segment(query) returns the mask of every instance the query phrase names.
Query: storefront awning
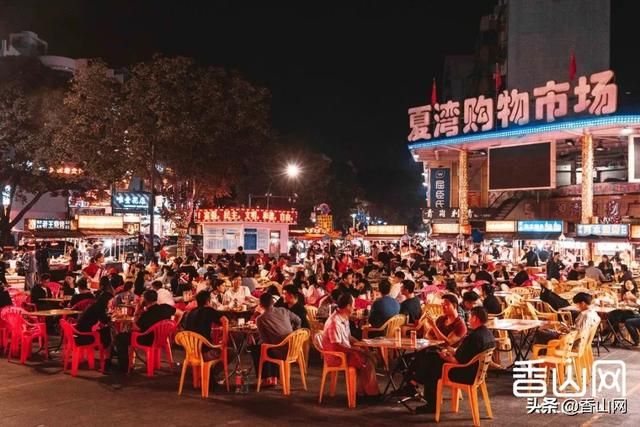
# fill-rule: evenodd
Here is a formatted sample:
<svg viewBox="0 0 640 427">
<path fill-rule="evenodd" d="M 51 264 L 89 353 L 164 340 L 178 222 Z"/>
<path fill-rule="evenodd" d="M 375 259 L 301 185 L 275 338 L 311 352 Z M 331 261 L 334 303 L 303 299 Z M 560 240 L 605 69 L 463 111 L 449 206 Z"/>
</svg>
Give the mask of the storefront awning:
<svg viewBox="0 0 640 427">
<path fill-rule="evenodd" d="M 89 238 L 129 238 L 134 237 L 128 233 L 123 230 L 116 230 L 94 229 L 81 229 L 80 232 L 82 236 L 80 237 Z"/>
<path fill-rule="evenodd" d="M 517 233 L 513 239 L 520 240 L 559 240 L 561 233 Z"/>
<path fill-rule="evenodd" d="M 71 238 L 84 238 L 83 234 L 77 230 L 48 230 L 31 230 L 25 232 L 25 237 L 34 239 L 39 240 L 49 239 L 53 240 L 57 240 Z"/>
</svg>

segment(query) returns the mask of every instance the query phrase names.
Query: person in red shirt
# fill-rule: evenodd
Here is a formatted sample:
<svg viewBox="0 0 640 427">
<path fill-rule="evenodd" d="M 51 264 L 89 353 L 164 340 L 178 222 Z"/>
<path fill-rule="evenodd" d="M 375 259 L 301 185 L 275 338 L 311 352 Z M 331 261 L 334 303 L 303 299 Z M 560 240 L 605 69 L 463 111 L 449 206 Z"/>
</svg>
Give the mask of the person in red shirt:
<svg viewBox="0 0 640 427">
<path fill-rule="evenodd" d="M 95 286 L 89 286 L 92 287 L 97 287 L 99 280 L 101 276 L 104 272 L 104 255 L 101 253 L 97 253 L 91 260 L 88 266 L 83 269 L 82 272 L 83 275 L 91 285 L 95 284 Z"/>
<path fill-rule="evenodd" d="M 336 287 L 336 283 L 331 278 L 330 274 L 328 273 L 324 273 L 323 276 L 323 281 L 325 289 L 328 294 L 331 294 Z"/>
</svg>

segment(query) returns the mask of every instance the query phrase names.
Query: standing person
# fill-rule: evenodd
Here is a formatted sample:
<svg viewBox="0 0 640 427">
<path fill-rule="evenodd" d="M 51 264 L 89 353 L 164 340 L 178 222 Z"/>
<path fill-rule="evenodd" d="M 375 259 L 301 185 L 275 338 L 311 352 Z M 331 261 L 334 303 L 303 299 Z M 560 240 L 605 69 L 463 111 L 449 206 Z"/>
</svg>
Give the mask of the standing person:
<svg viewBox="0 0 640 427">
<path fill-rule="evenodd" d="M 260 310 L 263 312 L 257 317 L 256 321 L 261 343 L 274 344 L 278 344 L 290 334 L 301 326 L 301 319 L 288 309 L 281 307 L 274 307 L 272 295 L 268 293 L 265 293 L 260 296 Z M 262 378 L 264 386 L 273 386 L 277 385 L 277 379 L 279 374 L 279 370 L 277 365 L 268 362 L 263 364 Z M 259 344 L 251 347 L 251 352 L 253 359 L 256 373 L 258 372 L 259 362 L 261 352 Z M 275 358 L 282 358 L 286 357 L 288 349 L 286 347 L 269 350 L 269 356 Z"/>
<path fill-rule="evenodd" d="M 70 258 L 68 269 L 69 272 L 76 271 L 78 268 L 78 258 L 79 258 L 77 249 L 76 245 L 72 245 L 70 249 L 69 254 L 69 260 Z"/>
<path fill-rule="evenodd" d="M 94 288 L 98 286 L 100 278 L 104 272 L 104 264 L 105 258 L 103 253 L 99 252 L 92 257 L 90 262 L 87 267 L 82 270 L 83 277 L 88 281 L 89 287 Z"/>
<path fill-rule="evenodd" d="M 444 261 L 447 266 L 449 270 L 451 265 L 456 259 L 451 250 L 451 246 L 447 246 L 447 249 L 442 253 L 441 257 Z"/>
<path fill-rule="evenodd" d="M 36 258 L 35 254 L 35 250 L 27 248 L 23 256 L 22 261 L 25 272 L 25 284 L 24 291 L 30 291 L 36 282 L 36 275 L 38 271 Z"/>
<path fill-rule="evenodd" d="M 547 280 L 553 279 L 560 280 L 560 273 L 565 267 L 560 260 L 560 253 L 556 251 L 547 263 Z"/>
<path fill-rule="evenodd" d="M 38 247 L 36 251 L 35 255 L 37 262 L 38 273 L 42 274 L 49 273 L 49 257 L 50 257 L 47 245 L 44 241 Z"/>
<path fill-rule="evenodd" d="M 539 265 L 539 261 L 538 256 L 532 249 L 527 247 L 525 250 L 525 254 L 522 256 L 521 261 L 525 261 L 526 259 L 526 266 L 529 267 L 536 267 Z"/>
<path fill-rule="evenodd" d="M 356 368 L 358 376 L 357 387 L 357 393 L 369 396 L 377 396 L 379 392 L 376 376 L 375 367 L 375 360 L 369 353 L 355 349 L 351 346 L 358 341 L 351 336 L 350 330 L 349 319 L 353 311 L 353 298 L 347 294 L 341 294 L 337 303 L 337 311 L 332 314 L 325 324 L 322 334 L 322 350 L 340 352 L 345 353 L 347 357 L 347 366 Z M 330 360 L 329 364 L 338 363 Z"/>
</svg>

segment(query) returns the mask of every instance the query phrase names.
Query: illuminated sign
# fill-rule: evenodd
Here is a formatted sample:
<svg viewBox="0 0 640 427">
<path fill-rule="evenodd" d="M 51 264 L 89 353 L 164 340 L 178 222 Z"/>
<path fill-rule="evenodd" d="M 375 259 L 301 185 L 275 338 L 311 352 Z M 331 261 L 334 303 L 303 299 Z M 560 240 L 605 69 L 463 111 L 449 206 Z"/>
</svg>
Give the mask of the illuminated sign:
<svg viewBox="0 0 640 427">
<path fill-rule="evenodd" d="M 135 212 L 148 213 L 150 200 L 150 193 L 144 192 L 138 192 L 125 191 L 121 192 L 112 192 L 112 204 L 113 212 L 116 213 Z"/>
<path fill-rule="evenodd" d="M 27 230 L 70 230 L 75 229 L 75 227 L 71 220 L 49 219 L 40 219 L 32 218 L 27 220 Z"/>
<path fill-rule="evenodd" d="M 110 230 L 123 229 L 124 225 L 123 217 L 119 216 L 105 216 L 83 215 L 78 215 L 78 228 L 83 229 L 101 229 Z"/>
<path fill-rule="evenodd" d="M 429 206 L 438 209 L 448 208 L 450 205 L 450 192 L 451 188 L 450 169 L 446 168 L 431 168 L 429 171 L 430 180 L 429 178 Z"/>
<path fill-rule="evenodd" d="M 316 228 L 317 228 L 323 231 L 321 232 L 327 233 L 332 231 L 333 229 L 333 218 L 331 214 L 318 214 L 317 217 L 316 224 Z"/>
<path fill-rule="evenodd" d="M 368 228 L 367 233 L 371 235 L 405 235 L 407 232 L 407 225 L 369 225 Z"/>
<path fill-rule="evenodd" d="M 232 208 L 219 208 L 215 209 L 197 209 L 195 212 L 195 221 L 201 223 L 241 223 L 245 222 L 270 223 L 295 224 L 297 221 L 297 211 L 293 210 L 279 210 Z"/>
<path fill-rule="evenodd" d="M 593 235 L 595 236 L 616 237 L 628 237 L 629 233 L 629 224 L 576 224 L 576 234 L 581 237 Z"/>
<path fill-rule="evenodd" d="M 517 222 L 517 231 L 521 233 L 563 233 L 563 221 L 559 220 L 522 220 Z"/>
<path fill-rule="evenodd" d="M 640 239 L 640 225 L 631 225 L 631 236 L 629 236 L 633 239 Z"/>
<path fill-rule="evenodd" d="M 432 226 L 432 233 L 437 234 L 459 234 L 459 224 L 455 223 L 433 223 Z"/>
<path fill-rule="evenodd" d="M 516 225 L 515 221 L 486 221 L 486 232 L 497 232 L 512 233 L 516 232 Z"/>
<path fill-rule="evenodd" d="M 567 115 L 569 111 L 569 99 L 576 100 L 571 107 L 572 112 L 593 115 L 602 115 L 614 113 L 617 109 L 617 98 L 618 88 L 614 82 L 614 71 L 607 70 L 587 76 L 580 76 L 572 88 L 569 82 L 558 83 L 549 80 L 544 86 L 534 88 L 532 96 L 527 92 L 520 92 L 516 89 L 502 91 L 498 96 L 496 101 L 491 97 L 480 96 L 466 99 L 462 102 L 450 100 L 446 102 L 414 107 L 408 110 L 411 131 L 407 138 L 411 142 L 436 138 L 456 137 L 461 134 L 471 134 L 484 132 L 500 128 L 504 129 L 513 125 L 526 125 L 531 121 L 530 98 L 534 98 L 534 120 L 552 122 Z"/>
</svg>

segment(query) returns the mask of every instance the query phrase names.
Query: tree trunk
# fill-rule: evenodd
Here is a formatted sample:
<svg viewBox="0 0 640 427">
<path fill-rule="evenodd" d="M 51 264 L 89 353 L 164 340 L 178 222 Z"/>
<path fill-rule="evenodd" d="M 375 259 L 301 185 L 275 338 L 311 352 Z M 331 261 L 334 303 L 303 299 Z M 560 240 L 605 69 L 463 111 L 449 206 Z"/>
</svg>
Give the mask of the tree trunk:
<svg viewBox="0 0 640 427">
<path fill-rule="evenodd" d="M 177 244 L 177 248 L 176 252 L 177 256 L 182 258 L 184 259 L 186 255 L 186 238 L 185 238 L 188 229 L 184 227 L 180 226 L 178 227 L 177 228 L 178 235 Z"/>
</svg>

